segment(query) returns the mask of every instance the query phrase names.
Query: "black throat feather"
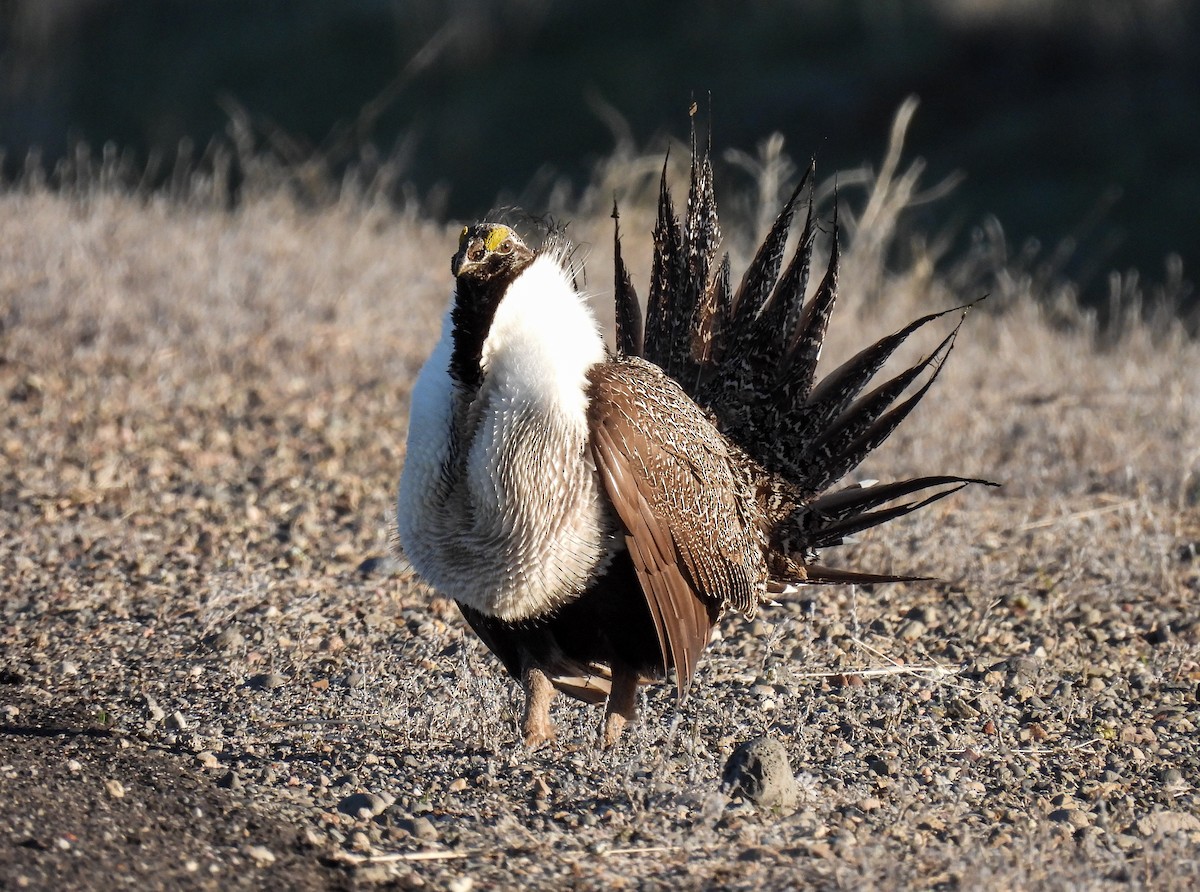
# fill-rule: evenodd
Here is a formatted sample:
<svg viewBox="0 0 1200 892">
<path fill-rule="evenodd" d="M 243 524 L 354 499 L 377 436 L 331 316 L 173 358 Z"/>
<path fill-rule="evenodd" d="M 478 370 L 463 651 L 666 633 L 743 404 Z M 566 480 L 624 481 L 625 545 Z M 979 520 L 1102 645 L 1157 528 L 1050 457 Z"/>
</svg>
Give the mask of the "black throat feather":
<svg viewBox="0 0 1200 892">
<path fill-rule="evenodd" d="M 499 304 L 508 288 L 527 265 L 523 264 L 498 269 L 485 278 L 462 276 L 457 279 L 455 301 L 452 309 L 453 343 L 449 369 L 452 378 L 470 392 L 477 391 L 482 383 L 481 359 L 483 346 L 491 327 Z"/>
</svg>

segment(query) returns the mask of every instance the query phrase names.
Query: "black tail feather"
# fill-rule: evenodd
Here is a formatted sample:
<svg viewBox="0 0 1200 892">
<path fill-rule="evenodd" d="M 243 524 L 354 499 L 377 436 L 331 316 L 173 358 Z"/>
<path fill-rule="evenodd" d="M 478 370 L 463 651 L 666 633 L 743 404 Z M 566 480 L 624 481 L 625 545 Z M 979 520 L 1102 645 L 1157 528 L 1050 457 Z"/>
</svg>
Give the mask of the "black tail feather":
<svg viewBox="0 0 1200 892">
<path fill-rule="evenodd" d="M 777 366 L 790 346 L 802 318 L 811 265 L 812 252 L 815 241 L 814 218 L 814 192 L 815 162 L 810 164 L 797 188 L 797 193 L 808 182 L 808 200 L 804 227 L 792 258 L 775 288 L 762 314 L 759 328 L 767 339 L 769 355 Z"/>
<path fill-rule="evenodd" d="M 784 373 L 775 392 L 775 404 L 784 409 L 808 398 L 811 392 L 829 321 L 836 302 L 840 255 L 840 245 L 836 226 L 831 239 L 830 257 L 824 277 L 814 296 L 805 306 L 792 341 L 789 345 L 783 366 Z"/>
<path fill-rule="evenodd" d="M 808 395 L 802 411 L 805 423 L 818 430 L 842 413 L 899 347 L 915 332 L 930 322 L 957 311 L 963 311 L 962 306 L 923 316 L 896 332 L 881 339 L 865 348 L 824 377 Z"/>
<path fill-rule="evenodd" d="M 667 180 L 667 169 L 665 163 L 661 178 L 657 217 L 653 233 L 654 249 L 644 337 L 644 355 L 658 364 L 669 374 L 673 375 L 672 358 L 673 323 L 676 317 L 674 302 L 684 300 L 684 274 L 683 237 L 679 221 L 675 216 Z"/>
<path fill-rule="evenodd" d="M 711 393 L 704 394 L 717 406 L 737 400 L 745 404 L 746 413 L 741 423 L 751 432 L 773 435 L 777 413 L 769 401 L 774 383 L 780 380 L 781 368 L 795 329 L 802 320 L 813 242 L 811 167 L 795 189 L 771 230 L 752 267 L 746 274 L 735 300 L 729 336 L 731 346 L 711 376 Z M 793 257 L 780 277 L 779 272 L 795 206 L 807 183 L 810 187 L 806 223 Z"/>
<path fill-rule="evenodd" d="M 615 300 L 615 322 L 616 344 L 618 353 L 630 356 L 641 356 L 643 348 L 643 322 L 640 305 L 631 277 L 622 257 L 619 224 L 619 213 L 615 200 L 612 215 L 614 220 Z"/>
<path fill-rule="evenodd" d="M 682 378 L 691 378 L 700 356 L 708 354 L 715 328 L 723 323 L 717 312 L 724 297 L 718 291 L 724 285 L 721 268 L 712 276 L 712 269 L 721 237 L 715 202 L 713 171 L 708 150 L 697 157 L 694 117 L 691 135 L 693 156 L 687 208 L 683 229 L 683 242 L 686 258 L 686 282 L 683 303 L 679 306 L 672 345 L 672 365 L 679 369 Z"/>
<path fill-rule="evenodd" d="M 966 478 L 950 475 L 933 475 L 884 484 L 866 485 L 855 485 L 823 495 L 806 505 L 807 513 L 831 522 L 840 520 L 867 511 L 894 500 L 931 487 L 965 483 L 971 483 L 992 486 L 997 485 L 979 478 Z"/>
<path fill-rule="evenodd" d="M 734 302 L 736 316 L 744 327 L 740 333 L 749 334 L 749 328 L 757 318 L 770 295 L 779 276 L 796 204 L 807 179 L 807 175 L 795 188 L 771 227 L 747 269 L 739 286 Z"/>
<path fill-rule="evenodd" d="M 958 329 L 956 328 L 924 359 L 879 385 L 870 392 L 854 401 L 832 420 L 825 411 L 806 412 L 804 418 L 803 439 L 795 445 L 802 451 L 801 466 L 814 456 L 822 453 L 838 455 L 869 430 L 872 424 L 891 406 L 916 378 L 932 364 L 940 365 L 951 348 Z"/>
<path fill-rule="evenodd" d="M 852 515 L 838 521 L 809 530 L 807 545 L 815 549 L 841 544 L 846 537 L 906 515 L 935 502 L 960 490 L 974 481 L 964 480 L 953 486 L 916 501 L 903 503 L 885 508 Z"/>
<path fill-rule="evenodd" d="M 704 292 L 693 321 L 691 358 L 701 371 L 713 365 L 724 349 L 724 336 L 732 302 L 730 261 L 726 252 Z M 695 395 L 699 390 L 699 377 L 691 394 Z"/>
<path fill-rule="evenodd" d="M 819 451 L 814 450 L 807 455 L 805 463 L 810 470 L 802 485 L 810 493 L 819 493 L 851 471 L 871 452 L 884 442 L 894 430 L 912 411 L 928 391 L 940 373 L 943 364 L 938 363 L 928 381 L 908 399 L 883 414 L 871 423 L 863 433 L 847 444 L 827 444 L 825 448 Z"/>
</svg>

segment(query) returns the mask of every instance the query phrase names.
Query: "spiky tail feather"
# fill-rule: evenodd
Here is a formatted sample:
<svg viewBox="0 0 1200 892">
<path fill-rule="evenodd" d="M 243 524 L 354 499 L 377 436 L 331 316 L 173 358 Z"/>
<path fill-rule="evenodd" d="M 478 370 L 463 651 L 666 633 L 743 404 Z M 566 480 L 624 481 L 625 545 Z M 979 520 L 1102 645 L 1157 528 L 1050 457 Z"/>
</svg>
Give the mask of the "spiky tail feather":
<svg viewBox="0 0 1200 892">
<path fill-rule="evenodd" d="M 795 507 L 776 519 L 771 539 L 779 563 L 775 575 L 784 582 L 815 583 L 878 582 L 920 578 L 843 571 L 813 564 L 816 549 L 841 543 L 845 537 L 916 511 L 973 483 L 995 485 L 985 480 L 947 475 L 920 477 L 879 486 L 851 488 L 821 495 L 879 447 L 930 390 L 952 348 L 963 319 L 927 356 L 863 394 L 890 356 L 916 331 L 951 312 L 965 312 L 970 305 L 926 315 L 865 348 L 817 382 L 817 367 L 837 295 L 840 252 L 835 218 L 828 266 L 812 297 L 805 302 L 815 242 L 812 187 L 816 167 L 811 164 L 757 250 L 736 291 L 731 291 L 728 255 L 715 264 L 720 239 L 709 144 L 698 152 L 693 118 L 691 167 L 687 207 L 682 221 L 675 216 L 664 163 L 653 235 L 654 251 L 644 334 L 636 294 L 621 257 L 619 231 L 615 233 L 618 349 L 654 361 L 715 418 L 721 431 L 758 463 L 792 497 Z M 786 270 L 782 263 L 796 210 L 807 185 L 808 197 L 804 227 Z M 928 378 L 908 397 L 903 394 L 929 370 Z M 924 497 L 904 502 L 897 501 L 922 492 Z"/>
</svg>

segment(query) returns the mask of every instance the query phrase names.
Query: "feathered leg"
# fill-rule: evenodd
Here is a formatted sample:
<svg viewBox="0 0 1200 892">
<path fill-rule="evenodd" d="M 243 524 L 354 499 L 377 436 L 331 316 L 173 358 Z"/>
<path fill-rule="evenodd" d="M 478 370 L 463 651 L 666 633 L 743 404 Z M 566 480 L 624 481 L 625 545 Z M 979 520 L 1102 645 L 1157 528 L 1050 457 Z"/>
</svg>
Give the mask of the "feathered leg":
<svg viewBox="0 0 1200 892">
<path fill-rule="evenodd" d="M 606 749 L 616 744 L 626 724 L 637 720 L 637 693 L 639 678 L 637 673 L 629 670 L 613 667 L 611 692 L 607 702 L 603 734 L 601 744 Z"/>
<path fill-rule="evenodd" d="M 525 745 L 532 748 L 555 739 L 555 728 L 550 716 L 550 706 L 555 694 L 555 688 L 546 674 L 536 667 L 531 667 L 525 673 L 523 683 L 526 699 L 522 727 Z"/>
</svg>

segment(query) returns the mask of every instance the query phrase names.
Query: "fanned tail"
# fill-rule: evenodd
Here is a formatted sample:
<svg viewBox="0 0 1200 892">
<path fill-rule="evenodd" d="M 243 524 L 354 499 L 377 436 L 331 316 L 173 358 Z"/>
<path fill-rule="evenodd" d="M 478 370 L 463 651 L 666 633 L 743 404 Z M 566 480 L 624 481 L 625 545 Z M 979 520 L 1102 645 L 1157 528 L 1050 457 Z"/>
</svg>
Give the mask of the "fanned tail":
<svg viewBox="0 0 1200 892">
<path fill-rule="evenodd" d="M 722 433 L 758 464 L 791 507 L 773 517 L 772 545 L 780 584 L 902 581 L 920 578 L 839 570 L 812 563 L 817 549 L 839 544 L 848 536 L 923 508 L 971 484 L 996 485 L 982 479 L 937 475 L 825 493 L 887 439 L 930 390 L 951 350 L 963 320 L 923 359 L 869 389 L 882 367 L 912 334 L 952 312 L 967 313 L 968 305 L 926 315 L 868 346 L 818 381 L 817 368 L 838 292 L 840 249 L 835 217 L 828 262 L 820 282 L 807 299 L 816 235 L 813 213 L 814 164 L 809 166 L 761 243 L 736 290 L 731 289 L 728 254 L 715 264 L 721 234 L 716 209 L 709 144 L 698 150 L 694 124 L 688 202 L 682 221 L 675 216 L 664 164 L 659 194 L 650 289 L 643 343 L 635 293 L 616 244 L 617 342 L 622 353 L 641 353 L 675 379 L 695 402 L 711 413 Z M 786 247 L 806 188 L 808 195 L 804 226 L 785 268 Z"/>
</svg>

